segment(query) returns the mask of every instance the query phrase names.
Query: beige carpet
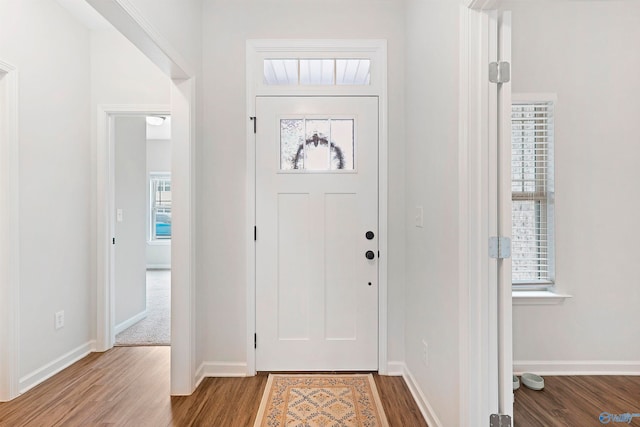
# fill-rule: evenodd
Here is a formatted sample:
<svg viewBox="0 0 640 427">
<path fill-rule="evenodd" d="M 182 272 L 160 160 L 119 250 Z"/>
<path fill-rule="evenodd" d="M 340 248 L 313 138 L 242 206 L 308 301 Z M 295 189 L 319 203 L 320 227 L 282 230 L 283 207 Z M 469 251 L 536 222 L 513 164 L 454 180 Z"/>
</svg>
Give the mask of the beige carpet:
<svg viewBox="0 0 640 427">
<path fill-rule="evenodd" d="M 170 331 L 171 327 L 170 320 L 171 303 L 170 299 L 171 291 L 171 270 L 147 270 L 146 276 L 147 302 L 147 317 L 116 335 L 115 346 L 170 345 Z"/>
<path fill-rule="evenodd" d="M 260 406 L 254 427 L 274 427 L 278 426 L 295 427 L 329 427 L 348 426 L 387 427 L 388 423 L 378 395 L 372 374 L 340 375 L 280 375 L 270 374 Z"/>
</svg>

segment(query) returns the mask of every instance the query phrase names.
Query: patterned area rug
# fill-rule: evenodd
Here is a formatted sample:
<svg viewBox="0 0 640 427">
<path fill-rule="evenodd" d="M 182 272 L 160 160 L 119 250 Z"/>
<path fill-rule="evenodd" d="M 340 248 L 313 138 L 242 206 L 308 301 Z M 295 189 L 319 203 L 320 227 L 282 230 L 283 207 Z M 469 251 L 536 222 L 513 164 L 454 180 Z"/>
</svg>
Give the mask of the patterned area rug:
<svg viewBox="0 0 640 427">
<path fill-rule="evenodd" d="M 270 374 L 257 416 L 254 427 L 333 427 L 344 426 L 389 427 L 377 391 L 372 374 L 342 375 L 280 375 Z"/>
</svg>

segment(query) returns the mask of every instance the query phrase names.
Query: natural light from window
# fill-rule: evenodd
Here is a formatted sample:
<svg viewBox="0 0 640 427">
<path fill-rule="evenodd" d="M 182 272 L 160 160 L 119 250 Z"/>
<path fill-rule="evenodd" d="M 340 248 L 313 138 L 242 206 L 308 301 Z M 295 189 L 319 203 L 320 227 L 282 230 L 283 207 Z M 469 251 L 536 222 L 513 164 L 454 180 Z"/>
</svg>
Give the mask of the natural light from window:
<svg viewBox="0 0 640 427">
<path fill-rule="evenodd" d="M 149 205 L 150 221 L 150 240 L 153 242 L 170 241 L 172 232 L 171 227 L 171 205 L 172 201 L 171 192 L 171 178 L 170 174 L 162 173 L 152 173 L 150 176 L 150 201 Z"/>
<path fill-rule="evenodd" d="M 514 285 L 538 288 L 547 288 L 554 284 L 554 227 L 553 216 L 554 189 L 553 180 L 554 176 L 553 157 L 554 124 L 553 120 L 554 106 L 552 102 L 519 102 L 512 105 L 512 222 L 512 280 Z"/>
<path fill-rule="evenodd" d="M 265 59 L 263 63 L 264 71 L 263 81 L 265 85 L 318 85 L 322 86 L 333 85 L 370 85 L 371 59 L 282 59 L 276 58 L 274 59 Z"/>
</svg>

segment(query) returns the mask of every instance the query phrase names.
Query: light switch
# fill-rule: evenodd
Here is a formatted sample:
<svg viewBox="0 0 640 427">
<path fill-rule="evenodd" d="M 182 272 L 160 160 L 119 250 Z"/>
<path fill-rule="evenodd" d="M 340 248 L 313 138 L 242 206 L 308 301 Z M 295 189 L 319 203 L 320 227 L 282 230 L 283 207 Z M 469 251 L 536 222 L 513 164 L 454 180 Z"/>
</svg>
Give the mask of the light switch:
<svg viewBox="0 0 640 427">
<path fill-rule="evenodd" d="M 416 207 L 415 214 L 415 226 L 421 228 L 425 227 L 424 226 L 423 219 L 423 206 L 418 206 L 420 207 Z"/>
<path fill-rule="evenodd" d="M 121 209 L 117 209 L 117 222 L 122 222 L 123 220 L 123 210 Z"/>
</svg>

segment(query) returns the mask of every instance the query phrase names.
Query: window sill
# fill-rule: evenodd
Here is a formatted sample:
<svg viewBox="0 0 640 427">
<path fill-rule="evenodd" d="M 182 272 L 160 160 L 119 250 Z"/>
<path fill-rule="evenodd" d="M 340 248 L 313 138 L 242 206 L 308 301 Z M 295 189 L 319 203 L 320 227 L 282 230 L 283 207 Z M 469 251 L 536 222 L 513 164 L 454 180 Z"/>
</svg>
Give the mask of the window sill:
<svg viewBox="0 0 640 427">
<path fill-rule="evenodd" d="M 169 239 L 167 240 L 153 240 L 147 241 L 147 244 L 151 246 L 170 246 L 171 244 L 171 240 Z"/>
<path fill-rule="evenodd" d="M 571 295 L 561 294 L 551 291 L 512 291 L 512 297 L 513 305 L 558 305 L 564 303 L 564 300 L 573 297 Z"/>
</svg>

